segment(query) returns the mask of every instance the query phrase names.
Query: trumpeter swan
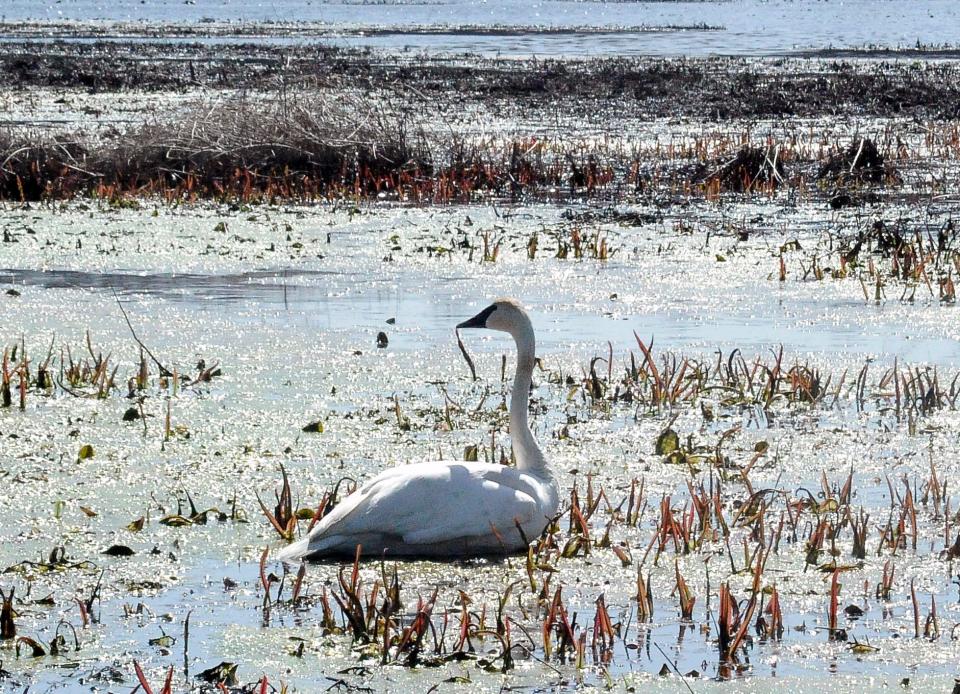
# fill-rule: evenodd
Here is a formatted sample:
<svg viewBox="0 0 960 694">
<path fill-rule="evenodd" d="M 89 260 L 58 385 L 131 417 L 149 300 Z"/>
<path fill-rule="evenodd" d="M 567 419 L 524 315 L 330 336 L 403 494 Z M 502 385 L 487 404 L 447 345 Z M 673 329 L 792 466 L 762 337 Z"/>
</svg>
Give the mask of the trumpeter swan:
<svg viewBox="0 0 960 694">
<path fill-rule="evenodd" d="M 535 334 L 527 313 L 516 300 L 500 299 L 456 328 L 485 328 L 509 333 L 515 340 L 518 356 L 510 406 L 510 430 L 517 467 L 481 462 L 428 462 L 404 465 L 380 473 L 338 504 L 307 536 L 283 549 L 278 558 L 286 562 L 332 556 L 352 556 L 360 544 L 365 556 L 467 557 L 525 551 L 529 541 L 538 537 L 559 507 L 558 489 L 541 450 L 528 425 L 528 403 L 535 358 Z"/>
</svg>

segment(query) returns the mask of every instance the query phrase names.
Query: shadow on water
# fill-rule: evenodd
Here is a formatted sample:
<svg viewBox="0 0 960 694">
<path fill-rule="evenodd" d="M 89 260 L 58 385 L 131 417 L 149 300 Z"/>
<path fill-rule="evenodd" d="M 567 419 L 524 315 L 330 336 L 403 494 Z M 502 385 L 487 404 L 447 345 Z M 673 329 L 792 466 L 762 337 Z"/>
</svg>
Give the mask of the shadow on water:
<svg viewBox="0 0 960 694">
<path fill-rule="evenodd" d="M 155 273 L 140 274 L 116 272 L 88 272 L 68 270 L 51 270 L 9 269 L 0 271 L 0 282 L 53 289 L 74 289 L 115 290 L 120 293 L 155 296 L 160 298 L 193 302 L 209 299 L 226 302 L 252 299 L 283 302 L 284 295 L 301 287 L 289 282 L 297 278 L 342 275 L 338 272 L 303 270 L 260 270 L 235 274 Z"/>
</svg>

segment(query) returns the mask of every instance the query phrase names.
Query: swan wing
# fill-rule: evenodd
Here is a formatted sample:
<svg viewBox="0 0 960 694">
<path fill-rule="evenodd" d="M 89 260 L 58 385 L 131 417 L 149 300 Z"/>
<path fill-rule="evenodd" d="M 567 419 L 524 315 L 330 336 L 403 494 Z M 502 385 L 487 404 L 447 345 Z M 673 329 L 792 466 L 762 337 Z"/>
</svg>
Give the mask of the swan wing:
<svg viewBox="0 0 960 694">
<path fill-rule="evenodd" d="M 515 546 L 523 539 L 515 525 L 529 526 L 547 518 L 538 501 L 533 480 L 528 476 L 503 466 L 480 463 L 437 463 L 408 465 L 389 470 L 372 479 L 338 505 L 311 533 L 307 539 L 306 553 L 322 548 L 328 538 L 343 542 L 353 538 L 393 537 L 407 545 L 423 545 L 469 538 L 492 538 L 508 547 Z"/>
<path fill-rule="evenodd" d="M 470 475 L 458 480 L 464 466 L 451 466 L 449 485 L 442 474 L 435 483 L 429 484 L 436 491 L 427 502 L 430 508 L 408 517 L 402 535 L 405 542 L 412 545 L 433 543 L 472 537 L 492 536 L 498 542 L 510 547 L 524 540 L 516 525 L 523 527 L 546 518 L 530 488 L 511 469 L 472 470 Z"/>
</svg>

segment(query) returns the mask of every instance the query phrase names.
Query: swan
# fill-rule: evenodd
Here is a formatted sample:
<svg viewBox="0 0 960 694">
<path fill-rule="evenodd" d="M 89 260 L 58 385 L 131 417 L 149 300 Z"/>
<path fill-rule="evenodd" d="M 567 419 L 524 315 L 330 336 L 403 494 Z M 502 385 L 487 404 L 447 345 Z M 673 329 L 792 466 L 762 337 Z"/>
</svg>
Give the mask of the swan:
<svg viewBox="0 0 960 694">
<path fill-rule="evenodd" d="M 517 346 L 517 362 L 510 406 L 510 430 L 517 467 L 513 468 L 495 463 L 473 462 L 426 462 L 404 465 L 381 472 L 343 500 L 306 536 L 283 549 L 277 557 L 284 562 L 331 557 L 354 556 L 358 544 L 366 556 L 441 558 L 462 558 L 523 552 L 557 513 L 559 498 L 556 481 L 528 424 L 528 403 L 535 358 L 535 338 L 532 324 L 524 308 L 515 300 L 501 298 L 456 328 L 484 328 L 510 333 Z"/>
</svg>

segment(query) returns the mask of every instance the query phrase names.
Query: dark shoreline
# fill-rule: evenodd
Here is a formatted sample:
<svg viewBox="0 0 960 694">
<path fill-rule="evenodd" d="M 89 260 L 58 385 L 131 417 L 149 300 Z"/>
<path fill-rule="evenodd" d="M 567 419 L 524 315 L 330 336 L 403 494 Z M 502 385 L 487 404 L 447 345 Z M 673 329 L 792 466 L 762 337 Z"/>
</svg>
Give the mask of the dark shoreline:
<svg viewBox="0 0 960 694">
<path fill-rule="evenodd" d="M 863 53 L 831 59 L 817 57 L 768 59 L 726 58 L 599 58 L 575 60 L 501 59 L 473 56 L 433 57 L 390 54 L 317 44 L 289 46 L 252 43 L 210 45 L 198 43 L 125 41 L 13 41 L 4 43 L 0 63 L 0 88 L 17 90 L 39 87 L 82 90 L 99 93 L 115 91 L 180 91 L 194 88 L 272 90 L 282 84 L 286 87 L 416 92 L 425 98 L 488 105 L 518 113 L 537 112 L 550 103 L 577 110 L 602 108 L 612 110 L 624 118 L 690 117 L 708 121 L 742 118 L 814 117 L 827 116 L 911 117 L 944 121 L 960 117 L 960 62 L 922 59 L 914 54 L 865 61 Z"/>
<path fill-rule="evenodd" d="M 144 22 L 102 23 L 92 22 L 60 23 L 35 22 L 15 23 L 0 21 L 0 39 L 36 40 L 63 39 L 80 41 L 102 39 L 132 40 L 137 39 L 191 40 L 249 38 L 270 38 L 282 40 L 317 39 L 341 37 L 398 36 L 425 36 L 430 35 L 461 36 L 590 35 L 725 31 L 725 27 L 700 23 L 692 24 L 589 25 L 549 26 L 540 25 L 526 26 L 499 24 L 422 24 L 399 26 L 370 25 L 348 26 L 318 22 L 279 22 L 275 23 L 245 22 L 174 23 L 158 25 Z"/>
</svg>

